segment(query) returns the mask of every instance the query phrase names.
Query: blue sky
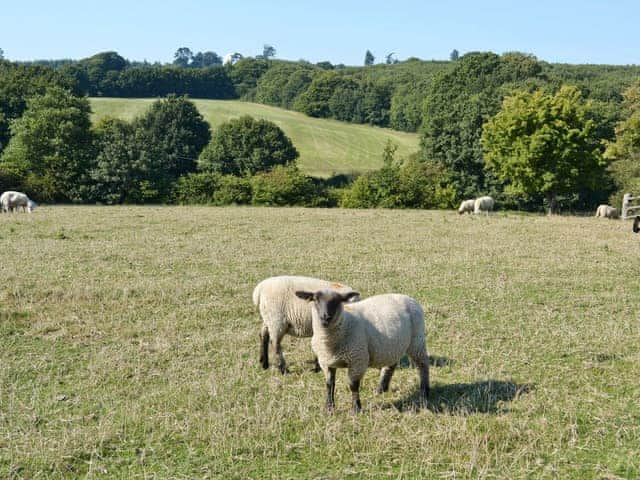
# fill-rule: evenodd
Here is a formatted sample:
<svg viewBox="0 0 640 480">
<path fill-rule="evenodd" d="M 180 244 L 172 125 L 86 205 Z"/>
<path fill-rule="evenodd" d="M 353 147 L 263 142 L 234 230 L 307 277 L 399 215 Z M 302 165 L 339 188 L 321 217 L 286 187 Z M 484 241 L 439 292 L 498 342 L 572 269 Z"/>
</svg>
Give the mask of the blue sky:
<svg viewBox="0 0 640 480">
<path fill-rule="evenodd" d="M 369 48 L 379 60 L 392 51 L 400 60 L 413 56 L 425 59 L 446 59 L 454 47 L 462 54 L 469 51 L 523 51 L 552 62 L 585 63 L 640 64 L 640 1 L 622 0 L 599 1 L 589 0 L 511 2 L 494 0 L 482 2 L 466 1 L 346 1 L 327 0 L 320 2 L 290 1 L 204 1 L 186 0 L 175 2 L 113 0 L 100 2 L 76 1 L 38 1 L 23 0 L 7 2 L 0 7 L 0 47 L 10 60 L 27 60 L 47 58 L 84 58 L 100 51 L 115 50 L 128 59 L 169 62 L 177 48 L 185 46 L 194 51 L 212 50 L 221 55 L 235 51 L 251 56 L 261 53 L 264 43 L 274 45 L 278 58 L 294 60 L 303 58 L 312 62 L 327 60 L 350 65 L 362 65 L 365 51 Z"/>
</svg>

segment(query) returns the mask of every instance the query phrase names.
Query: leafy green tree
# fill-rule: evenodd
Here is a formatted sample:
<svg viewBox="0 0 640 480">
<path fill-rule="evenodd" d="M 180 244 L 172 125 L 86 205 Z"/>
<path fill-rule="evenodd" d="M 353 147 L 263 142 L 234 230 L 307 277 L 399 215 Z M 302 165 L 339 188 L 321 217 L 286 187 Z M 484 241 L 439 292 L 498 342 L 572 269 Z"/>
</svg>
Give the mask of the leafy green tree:
<svg viewBox="0 0 640 480">
<path fill-rule="evenodd" d="M 392 64 L 397 64 L 398 62 L 398 60 L 394 57 L 395 53 L 396 52 L 392 52 L 385 56 L 385 63 L 389 65 Z"/>
<path fill-rule="evenodd" d="M 252 191 L 252 203 L 259 205 L 277 205 L 282 206 L 286 205 L 319 206 L 317 202 L 317 188 L 311 178 L 301 173 L 294 163 L 287 165 L 278 165 L 268 172 L 261 172 L 250 178 Z"/>
<path fill-rule="evenodd" d="M 153 159 L 154 180 L 162 194 L 166 194 L 171 183 L 182 175 L 196 170 L 198 157 L 211 138 L 210 126 L 202 116 L 193 102 L 184 97 L 169 95 L 168 97 L 155 101 L 145 113 L 134 121 L 133 125 L 144 145 L 144 153 Z"/>
<path fill-rule="evenodd" d="M 345 79 L 340 75 L 334 71 L 325 71 L 315 76 L 307 89 L 299 95 L 294 104 L 294 109 L 313 117 L 318 117 L 322 118 L 331 116 L 331 109 L 329 105 L 329 101 L 338 87 L 344 85 Z"/>
<path fill-rule="evenodd" d="M 571 86 L 564 86 L 554 95 L 538 91 L 531 93 L 524 91 L 505 98 L 501 110 L 485 124 L 482 136 L 482 146 L 487 167 L 495 171 L 499 178 L 507 183 L 507 190 L 514 193 L 543 194 L 549 203 L 549 214 L 557 213 L 557 196 L 575 193 L 582 188 L 595 188 L 603 180 L 605 163 L 602 158 L 599 141 L 595 134 L 595 124 L 589 117 L 589 103 L 584 102 L 578 89 Z"/>
<path fill-rule="evenodd" d="M 640 191 L 640 80 L 624 91 L 624 108 L 626 112 L 626 118 L 617 124 L 615 131 L 615 141 L 608 143 L 603 156 L 612 162 L 609 168 L 618 191 L 611 199 L 611 204 L 620 204 L 622 195 L 626 193 L 633 193 L 637 195 Z"/>
<path fill-rule="evenodd" d="M 23 65 L 0 60 L 0 152 L 7 146 L 10 136 L 10 123 L 20 117 L 27 107 L 27 99 L 35 95 L 42 95 L 49 87 L 56 86 L 68 88 L 73 87 L 73 81 L 49 68 L 35 65 Z"/>
<path fill-rule="evenodd" d="M 249 116 L 243 116 L 224 123 L 216 130 L 211 141 L 203 151 L 198 161 L 199 168 L 203 171 L 242 176 L 270 170 L 277 165 L 284 165 L 294 161 L 298 157 L 298 153 L 291 141 L 281 129 L 275 123 L 265 120 L 257 120 Z"/>
<path fill-rule="evenodd" d="M 193 52 L 189 48 L 185 47 L 181 47 L 175 52 L 173 64 L 179 67 L 185 68 L 189 66 L 193 59 Z"/>
<path fill-rule="evenodd" d="M 374 64 L 375 60 L 375 58 L 373 54 L 368 50 L 367 50 L 365 55 L 364 64 L 366 66 L 370 66 Z"/>
<path fill-rule="evenodd" d="M 266 44 L 263 47 L 262 59 L 263 57 L 266 61 L 267 60 L 271 58 L 276 56 L 276 50 L 273 46 Z"/>
<path fill-rule="evenodd" d="M 231 65 L 230 77 L 234 86 L 238 96 L 247 99 L 253 99 L 255 96 L 257 83 L 264 73 L 268 70 L 269 66 L 268 62 L 262 59 L 244 58 Z"/>
<path fill-rule="evenodd" d="M 4 58 L 4 52 L 2 48 L 0 48 L 0 60 L 3 60 Z"/>
<path fill-rule="evenodd" d="M 484 193 L 497 194 L 504 188 L 490 171 L 485 170 L 480 140 L 483 124 L 499 111 L 503 96 L 532 76 L 537 75 L 536 63 L 528 55 L 510 54 L 503 58 L 495 54 L 474 52 L 465 55 L 452 65 L 452 69 L 438 74 L 431 85 L 423 104 L 422 146 L 423 158 L 440 163 L 451 175 L 450 179 L 460 199 Z"/>
<path fill-rule="evenodd" d="M 145 151 L 145 146 L 132 124 L 119 119 L 105 118 L 95 128 L 95 141 L 97 156 L 89 173 L 90 182 L 89 186 L 90 194 L 88 199 L 109 204 L 134 203 L 143 203 L 147 198 L 151 187 L 150 174 L 153 167 L 153 160 Z"/>
<path fill-rule="evenodd" d="M 449 57 L 451 62 L 457 61 L 459 58 L 459 52 L 457 49 L 453 49 Z"/>
<path fill-rule="evenodd" d="M 42 95 L 37 95 L 28 100 L 26 110 L 20 119 L 14 121 L 12 128 L 13 137 L 0 158 L 0 169 L 21 179 L 22 186 L 41 200 L 54 201 L 79 201 L 83 199 L 83 192 L 86 171 L 92 154 L 92 136 L 90 128 L 90 106 L 87 99 L 74 96 L 71 92 L 60 87 L 52 87 Z"/>
</svg>

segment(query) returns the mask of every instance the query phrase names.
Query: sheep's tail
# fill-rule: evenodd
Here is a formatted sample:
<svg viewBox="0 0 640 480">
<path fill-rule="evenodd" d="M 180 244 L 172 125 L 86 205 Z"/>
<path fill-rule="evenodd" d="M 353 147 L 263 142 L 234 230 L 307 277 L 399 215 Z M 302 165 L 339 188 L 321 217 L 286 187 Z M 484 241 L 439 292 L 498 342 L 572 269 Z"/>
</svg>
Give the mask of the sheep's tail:
<svg viewBox="0 0 640 480">
<path fill-rule="evenodd" d="M 254 305 L 258 308 L 260 301 L 260 297 L 262 286 L 262 282 L 257 285 L 253 291 L 253 295 L 252 296 Z"/>
</svg>

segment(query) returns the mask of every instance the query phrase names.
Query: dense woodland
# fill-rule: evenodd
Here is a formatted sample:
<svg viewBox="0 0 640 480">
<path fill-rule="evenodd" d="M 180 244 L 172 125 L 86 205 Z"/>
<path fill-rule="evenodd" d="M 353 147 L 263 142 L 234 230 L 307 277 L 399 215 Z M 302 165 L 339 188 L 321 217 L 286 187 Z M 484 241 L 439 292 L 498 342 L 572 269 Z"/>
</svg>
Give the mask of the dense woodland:
<svg viewBox="0 0 640 480">
<path fill-rule="evenodd" d="M 235 59 L 224 66 L 218 54 L 179 49 L 172 65 L 128 61 L 115 52 L 104 52 L 79 61 L 59 60 L 24 63 L 0 62 L 0 187 L 22 188 L 41 200 L 115 203 L 132 202 L 198 201 L 212 203 L 256 203 L 370 207 L 449 207 L 461 199 L 484 193 L 492 194 L 507 208 L 540 209 L 543 204 L 559 204 L 568 209 L 589 209 L 599 202 L 618 199 L 620 190 L 640 187 L 637 153 L 640 66 L 550 64 L 523 53 L 474 52 L 445 61 L 408 60 L 374 64 L 371 56 L 363 67 L 276 60 L 274 48 L 266 46 L 263 56 Z M 238 98 L 294 110 L 313 116 L 420 133 L 422 150 L 410 159 L 395 158 L 393 144 L 383 151 L 384 169 L 352 179 L 310 180 L 295 169 L 295 148 L 275 126 L 254 125 L 251 118 L 213 133 L 183 95 L 195 98 L 229 99 Z M 167 97 L 143 116 L 130 123 L 112 120 L 91 127 L 86 96 L 133 97 Z M 276 198 L 251 193 L 269 176 L 286 176 L 293 190 Z M 271 146 L 254 145 L 252 152 L 233 151 L 233 139 L 262 135 L 261 128 L 272 129 Z M 279 179 L 273 185 L 288 184 Z"/>
</svg>

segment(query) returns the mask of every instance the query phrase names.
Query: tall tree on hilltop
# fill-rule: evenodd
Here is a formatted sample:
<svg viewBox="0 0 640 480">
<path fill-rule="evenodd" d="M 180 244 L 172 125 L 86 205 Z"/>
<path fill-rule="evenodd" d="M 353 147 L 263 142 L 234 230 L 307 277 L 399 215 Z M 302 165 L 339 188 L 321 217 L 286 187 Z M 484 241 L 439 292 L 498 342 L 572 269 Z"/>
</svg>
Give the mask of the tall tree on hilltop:
<svg viewBox="0 0 640 480">
<path fill-rule="evenodd" d="M 365 66 L 369 66 L 373 65 L 375 61 L 375 57 L 374 56 L 370 51 L 371 50 L 367 50 L 365 55 L 364 64 Z"/>
</svg>

